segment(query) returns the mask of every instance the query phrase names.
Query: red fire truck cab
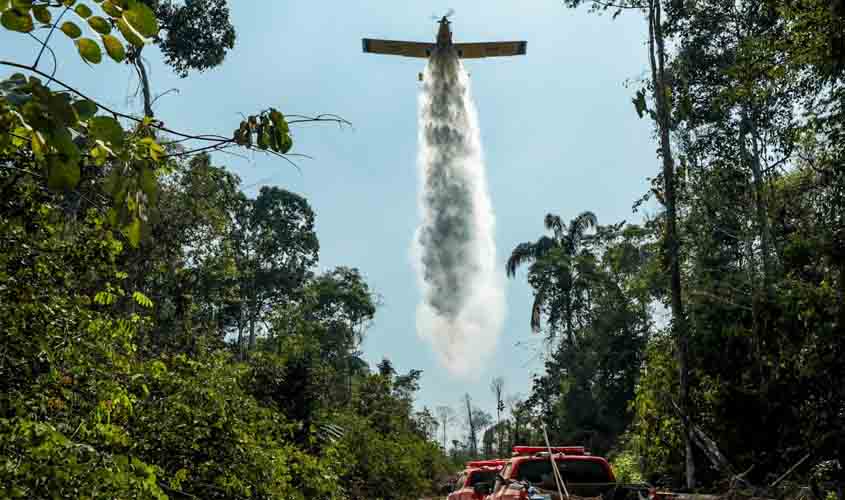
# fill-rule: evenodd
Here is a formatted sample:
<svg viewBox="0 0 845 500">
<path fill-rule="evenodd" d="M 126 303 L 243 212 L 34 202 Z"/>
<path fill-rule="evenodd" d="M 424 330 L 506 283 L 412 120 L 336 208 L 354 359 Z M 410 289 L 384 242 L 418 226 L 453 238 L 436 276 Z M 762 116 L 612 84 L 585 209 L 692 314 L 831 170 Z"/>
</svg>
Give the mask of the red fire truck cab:
<svg viewBox="0 0 845 500">
<path fill-rule="evenodd" d="M 551 447 L 551 455 L 547 447 L 515 446 L 513 449 L 514 455 L 503 467 L 494 484 L 493 491 L 487 500 L 559 500 L 558 488 L 552 466 L 552 459 L 557 466 L 569 494 L 585 497 L 593 497 L 603 495 L 615 489 L 616 483 L 611 467 L 604 458 L 590 455 L 583 447 L 571 446 Z"/>
<path fill-rule="evenodd" d="M 448 496 L 448 500 L 481 500 L 489 494 L 492 485 L 502 467 L 507 461 L 503 459 L 497 460 L 483 460 L 467 462 L 466 468 L 458 477 L 454 484 L 453 490 Z"/>
</svg>

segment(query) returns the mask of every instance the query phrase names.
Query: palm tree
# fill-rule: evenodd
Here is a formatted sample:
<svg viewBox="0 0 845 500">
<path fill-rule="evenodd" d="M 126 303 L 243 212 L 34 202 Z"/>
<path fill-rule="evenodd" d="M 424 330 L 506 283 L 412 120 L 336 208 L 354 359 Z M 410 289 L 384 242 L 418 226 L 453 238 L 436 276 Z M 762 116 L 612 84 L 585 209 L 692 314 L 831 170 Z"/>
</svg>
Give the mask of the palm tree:
<svg viewBox="0 0 845 500">
<path fill-rule="evenodd" d="M 573 318 L 575 293 L 578 287 L 578 274 L 572 265 L 572 259 L 579 255 L 585 236 L 585 232 L 597 224 L 596 216 L 591 211 L 585 211 L 570 221 L 569 225 L 565 227 L 560 217 L 552 214 L 547 214 L 544 221 L 545 229 L 552 232 L 552 236 L 543 235 L 535 242 L 525 242 L 516 246 L 506 264 L 507 277 L 514 277 L 518 268 L 522 265 L 530 262 L 528 281 L 535 290 L 535 297 L 531 312 L 530 326 L 533 332 L 539 332 L 541 324 L 541 312 L 544 305 L 548 304 L 552 305 L 549 315 L 549 322 L 554 328 L 560 319 L 561 307 L 568 341 L 574 346 Z M 554 329 L 549 335 L 554 337 Z"/>
</svg>

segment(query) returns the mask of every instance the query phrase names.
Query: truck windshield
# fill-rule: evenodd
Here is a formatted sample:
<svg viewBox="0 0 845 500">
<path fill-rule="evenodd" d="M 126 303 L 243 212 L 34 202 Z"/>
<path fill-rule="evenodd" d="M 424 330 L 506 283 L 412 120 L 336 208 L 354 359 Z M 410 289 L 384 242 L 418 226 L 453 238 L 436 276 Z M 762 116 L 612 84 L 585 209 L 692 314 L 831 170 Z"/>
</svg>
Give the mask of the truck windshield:
<svg viewBox="0 0 845 500">
<path fill-rule="evenodd" d="M 608 483 L 613 481 L 604 466 L 600 463 L 591 461 L 571 460 L 556 460 L 557 465 L 562 477 L 566 483 Z M 547 459 L 524 462 L 520 464 L 517 473 L 517 479 L 526 480 L 535 484 L 555 484 L 551 462 Z"/>
<path fill-rule="evenodd" d="M 492 470 L 480 470 L 472 472 L 470 476 L 469 481 L 467 486 L 471 487 L 477 484 L 487 482 L 492 483 L 495 479 L 496 475 L 496 471 Z"/>
</svg>

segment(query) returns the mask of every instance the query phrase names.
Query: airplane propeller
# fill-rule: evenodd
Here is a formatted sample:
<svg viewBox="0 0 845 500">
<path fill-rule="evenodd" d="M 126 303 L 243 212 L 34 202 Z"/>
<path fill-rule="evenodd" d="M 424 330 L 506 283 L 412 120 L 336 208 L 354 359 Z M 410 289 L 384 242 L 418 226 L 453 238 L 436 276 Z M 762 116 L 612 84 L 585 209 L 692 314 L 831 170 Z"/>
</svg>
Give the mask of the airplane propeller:
<svg viewBox="0 0 845 500">
<path fill-rule="evenodd" d="M 438 16 L 433 14 L 431 17 L 432 20 L 437 21 L 443 18 L 443 17 L 447 18 L 447 19 L 451 17 L 455 14 L 455 9 L 451 8 L 442 16 Z"/>
</svg>

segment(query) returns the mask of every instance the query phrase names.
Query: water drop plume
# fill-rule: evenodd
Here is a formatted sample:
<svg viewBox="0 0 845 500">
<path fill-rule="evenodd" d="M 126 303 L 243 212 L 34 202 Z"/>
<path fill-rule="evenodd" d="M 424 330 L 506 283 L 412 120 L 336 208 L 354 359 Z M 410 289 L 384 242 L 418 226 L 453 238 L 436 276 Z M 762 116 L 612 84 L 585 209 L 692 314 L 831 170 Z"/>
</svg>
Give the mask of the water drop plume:
<svg viewBox="0 0 845 500">
<path fill-rule="evenodd" d="M 498 269 L 494 239 L 495 221 L 486 182 L 477 112 L 472 100 L 468 76 L 453 49 L 436 51 L 431 57 L 425 71 L 419 101 L 419 144 L 418 163 L 420 179 L 419 208 L 421 221 L 414 238 L 413 256 L 423 297 L 417 309 L 417 333 L 431 343 L 442 363 L 452 374 L 460 376 L 475 375 L 486 358 L 495 348 L 504 318 L 503 273 Z"/>
</svg>

